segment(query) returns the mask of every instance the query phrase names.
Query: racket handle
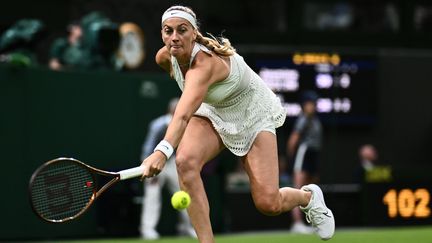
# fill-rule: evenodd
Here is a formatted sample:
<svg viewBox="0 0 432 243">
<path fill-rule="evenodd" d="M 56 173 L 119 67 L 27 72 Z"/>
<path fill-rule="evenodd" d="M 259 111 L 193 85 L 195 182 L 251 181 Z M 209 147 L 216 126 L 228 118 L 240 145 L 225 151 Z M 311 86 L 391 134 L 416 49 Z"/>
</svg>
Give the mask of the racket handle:
<svg viewBox="0 0 432 243">
<path fill-rule="evenodd" d="M 140 166 L 136 167 L 120 171 L 118 173 L 120 176 L 120 180 L 124 180 L 132 178 L 141 176 L 143 174 L 144 168 L 143 166 Z"/>
</svg>

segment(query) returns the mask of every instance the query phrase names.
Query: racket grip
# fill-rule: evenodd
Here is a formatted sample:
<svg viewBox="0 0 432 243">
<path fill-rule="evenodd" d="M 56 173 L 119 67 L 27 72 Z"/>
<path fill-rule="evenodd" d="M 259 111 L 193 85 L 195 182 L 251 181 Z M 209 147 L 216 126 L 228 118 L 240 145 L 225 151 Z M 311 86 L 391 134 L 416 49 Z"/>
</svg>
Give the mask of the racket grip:
<svg viewBox="0 0 432 243">
<path fill-rule="evenodd" d="M 144 168 L 143 166 L 140 166 L 136 167 L 124 170 L 118 172 L 120 176 L 120 180 L 124 180 L 132 178 L 141 176 L 143 174 Z"/>
</svg>

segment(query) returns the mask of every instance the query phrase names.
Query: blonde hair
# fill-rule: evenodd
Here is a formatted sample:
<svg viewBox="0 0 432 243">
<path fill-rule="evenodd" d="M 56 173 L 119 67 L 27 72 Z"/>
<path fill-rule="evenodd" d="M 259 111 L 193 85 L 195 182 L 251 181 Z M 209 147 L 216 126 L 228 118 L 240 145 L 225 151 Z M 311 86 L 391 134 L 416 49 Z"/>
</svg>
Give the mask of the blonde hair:
<svg viewBox="0 0 432 243">
<path fill-rule="evenodd" d="M 222 36 L 221 36 L 217 38 L 212 35 L 208 33 L 207 34 L 211 37 L 206 37 L 198 30 L 200 29 L 196 29 L 197 33 L 197 37 L 195 41 L 200 44 L 204 45 L 206 47 L 210 50 L 221 56 L 230 56 L 236 53 L 236 51 L 234 47 L 233 47 L 228 39 Z M 174 10 L 178 10 L 183 11 L 191 15 L 195 20 L 198 26 L 199 26 L 199 22 L 197 20 L 196 15 L 191 8 L 179 5 L 175 5 L 167 9 L 165 12 L 173 11 Z"/>
</svg>

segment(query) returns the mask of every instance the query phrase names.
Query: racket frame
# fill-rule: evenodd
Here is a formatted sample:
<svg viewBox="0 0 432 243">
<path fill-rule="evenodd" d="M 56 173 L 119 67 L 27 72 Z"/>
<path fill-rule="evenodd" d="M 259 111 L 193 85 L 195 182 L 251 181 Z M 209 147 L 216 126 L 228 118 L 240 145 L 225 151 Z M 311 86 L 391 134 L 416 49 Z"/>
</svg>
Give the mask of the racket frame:
<svg viewBox="0 0 432 243">
<path fill-rule="evenodd" d="M 43 164 L 32 174 L 29 185 L 29 197 L 31 206 L 36 215 L 42 219 L 48 222 L 53 223 L 61 223 L 75 219 L 80 216 L 89 209 L 93 202 L 104 192 L 120 180 L 128 179 L 139 176 L 139 172 L 142 171 L 142 167 L 136 167 L 131 169 L 125 170 L 118 172 L 111 172 L 102 170 L 88 165 L 74 158 L 61 157 L 49 161 Z M 34 184 L 36 178 L 42 170 L 51 165 L 55 163 L 61 162 L 62 161 L 72 161 L 78 165 L 83 167 L 89 171 L 92 177 L 94 185 L 93 186 L 93 193 L 85 207 L 82 208 L 78 213 L 73 216 L 63 219 L 58 220 L 50 219 L 46 218 L 39 213 L 36 209 L 33 203 L 32 194 L 32 188 Z M 95 179 L 97 174 L 107 177 L 112 177 L 112 179 L 106 183 L 100 188 L 98 190 L 98 180 Z M 127 176 L 121 177 L 126 172 Z"/>
</svg>

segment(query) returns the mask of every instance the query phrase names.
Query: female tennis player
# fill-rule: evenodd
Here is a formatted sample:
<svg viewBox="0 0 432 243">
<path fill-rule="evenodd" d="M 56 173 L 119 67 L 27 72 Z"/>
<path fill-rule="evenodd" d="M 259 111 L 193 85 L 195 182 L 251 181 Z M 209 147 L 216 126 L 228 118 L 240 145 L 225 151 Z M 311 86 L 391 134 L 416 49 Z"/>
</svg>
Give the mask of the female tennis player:
<svg viewBox="0 0 432 243">
<path fill-rule="evenodd" d="M 200 33 L 195 13 L 190 8 L 182 6 L 172 6 L 165 11 L 162 17 L 162 39 L 165 45 L 156 54 L 156 62 L 176 80 L 182 92 L 178 105 L 163 140 L 157 145 L 153 153 L 143 161 L 144 169 L 143 178 L 153 177 L 162 170 L 167 160 L 176 148 L 176 161 L 180 187 L 189 193 L 193 201 L 187 211 L 201 243 L 215 242 L 209 216 L 209 205 L 200 175 L 201 170 L 205 163 L 214 157 L 225 148 L 241 158 L 250 180 L 251 193 L 256 207 L 262 213 L 268 215 L 277 215 L 299 206 L 306 213 L 306 217 L 322 239 L 330 239 L 334 233 L 334 220 L 332 212 L 325 205 L 321 189 L 313 184 L 297 189 L 287 187 L 279 189 L 278 174 L 278 159 L 275 129 L 283 124 L 286 115 L 280 101 L 261 79 L 245 62 L 226 38 L 206 38 Z"/>
</svg>

